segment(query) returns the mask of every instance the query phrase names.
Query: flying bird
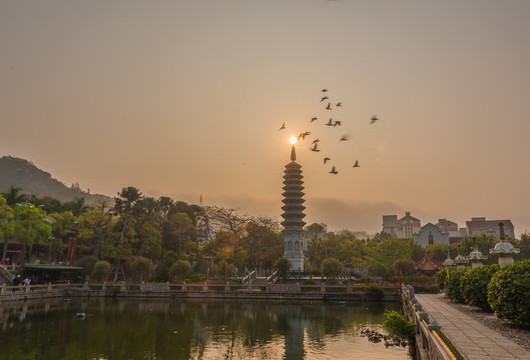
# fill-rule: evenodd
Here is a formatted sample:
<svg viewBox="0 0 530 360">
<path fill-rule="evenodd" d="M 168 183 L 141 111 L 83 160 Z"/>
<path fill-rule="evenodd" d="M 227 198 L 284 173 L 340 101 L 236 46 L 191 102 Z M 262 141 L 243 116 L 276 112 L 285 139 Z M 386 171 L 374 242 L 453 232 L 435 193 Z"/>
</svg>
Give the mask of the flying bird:
<svg viewBox="0 0 530 360">
<path fill-rule="evenodd" d="M 285 123 L 281 124 L 283 125 L 277 130 L 281 130 L 286 128 L 285 125 Z"/>
<path fill-rule="evenodd" d="M 319 143 L 315 143 L 313 148 L 311 148 L 311 151 L 319 152 L 320 150 L 317 148 L 318 144 Z"/>
<path fill-rule="evenodd" d="M 331 171 L 328 173 L 333 174 L 335 175 L 338 174 L 338 171 L 336 171 L 335 166 L 333 166 Z"/>
<path fill-rule="evenodd" d="M 329 99 L 329 97 L 325 96 L 323 97 L 322 97 L 320 102 L 324 101 L 325 100 Z"/>
<path fill-rule="evenodd" d="M 327 161 L 332 159 L 328 157 L 326 157 L 323 159 L 325 165 Z"/>
<path fill-rule="evenodd" d="M 341 107 L 342 105 L 342 103 L 340 102 L 336 104 L 337 107 Z"/>
<path fill-rule="evenodd" d="M 317 117 L 312 117 L 310 122 L 316 121 L 317 119 Z"/>
<path fill-rule="evenodd" d="M 358 160 L 356 160 L 355 164 L 352 166 L 355 167 L 353 168 L 360 167 Z"/>
<path fill-rule="evenodd" d="M 318 138 L 314 140 L 313 140 L 312 144 L 316 144 L 316 143 L 320 142 L 320 139 Z"/>
<path fill-rule="evenodd" d="M 371 124 L 375 123 L 378 119 L 378 118 L 374 115 L 371 119 L 370 125 Z"/>
<path fill-rule="evenodd" d="M 334 127 L 337 126 L 341 126 L 342 122 L 340 121 L 335 121 L 333 125 Z"/>
<path fill-rule="evenodd" d="M 322 92 L 328 92 L 328 89 L 324 89 L 326 88 L 322 89 Z"/>
<path fill-rule="evenodd" d="M 349 140 L 348 136 L 347 135 L 343 135 L 340 139 L 339 141 L 345 141 Z"/>
<path fill-rule="evenodd" d="M 300 139 L 305 140 L 305 137 L 311 134 L 310 132 L 303 132 L 305 133 L 300 133 L 298 136 L 298 141 L 300 141 Z"/>
<path fill-rule="evenodd" d="M 328 104 L 326 108 L 328 110 L 332 110 L 332 109 L 329 102 L 328 103 Z"/>
<path fill-rule="evenodd" d="M 329 122 L 324 125 L 328 126 L 334 126 L 334 124 L 332 118 L 330 118 Z"/>
</svg>

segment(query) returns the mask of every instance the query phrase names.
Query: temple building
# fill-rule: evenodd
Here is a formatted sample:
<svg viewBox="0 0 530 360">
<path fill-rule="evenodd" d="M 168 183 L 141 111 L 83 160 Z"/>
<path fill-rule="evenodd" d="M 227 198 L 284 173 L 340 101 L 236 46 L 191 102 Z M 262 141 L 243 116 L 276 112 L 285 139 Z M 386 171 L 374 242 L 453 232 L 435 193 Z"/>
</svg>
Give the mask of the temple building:
<svg viewBox="0 0 530 360">
<path fill-rule="evenodd" d="M 416 270 L 417 270 L 423 273 L 431 276 L 433 275 L 437 272 L 445 268 L 446 267 L 442 264 L 430 258 L 428 253 L 426 250 L 424 257 L 417 263 L 416 264 Z"/>
<path fill-rule="evenodd" d="M 304 230 L 303 228 L 306 223 L 302 220 L 305 216 L 303 210 L 305 209 L 303 195 L 303 180 L 301 165 L 295 162 L 296 158 L 295 148 L 293 143 L 291 150 L 291 162 L 285 166 L 284 184 L 282 196 L 285 198 L 281 201 L 284 203 L 282 216 L 284 220 L 281 224 L 284 228 L 282 232 L 284 236 L 284 257 L 288 259 L 292 265 L 291 271 L 304 271 Z"/>
</svg>

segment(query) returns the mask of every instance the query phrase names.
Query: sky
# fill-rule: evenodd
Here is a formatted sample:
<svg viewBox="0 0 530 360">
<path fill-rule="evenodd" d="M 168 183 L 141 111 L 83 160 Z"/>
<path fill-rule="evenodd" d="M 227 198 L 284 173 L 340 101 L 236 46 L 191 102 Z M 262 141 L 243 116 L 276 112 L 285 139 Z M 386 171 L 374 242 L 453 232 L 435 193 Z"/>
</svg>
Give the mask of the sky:
<svg viewBox="0 0 530 360">
<path fill-rule="evenodd" d="M 445 217 L 462 227 L 473 217 L 512 220 L 517 235 L 530 230 L 530 166 L 527 157 L 530 152 L 530 2 L 525 0 L 411 1 L 302 0 L 90 1 L 0 1 L 0 154 L 25 158 L 67 185 L 78 181 L 82 189 L 114 197 L 125 186 L 136 186 L 147 196 L 162 196 L 197 204 L 202 193 L 203 204 L 235 208 L 248 215 L 281 218 L 283 170 L 290 159 L 289 137 L 307 131 L 312 133 L 296 144 L 297 162 L 303 167 L 306 223 L 321 222 L 331 230 L 381 232 L 383 214 L 403 216 L 406 210 L 426 224 Z M 312 141 L 318 138 L 320 152 L 310 151 Z M 342 126 L 324 126 L 330 119 L 341 121 Z M 333 110 L 325 110 L 328 100 L 320 101 L 326 94 Z M 339 174 L 328 174 L 334 165 Z M 372 115 L 380 119 L 370 125 Z M 349 141 L 338 141 L 345 134 Z M 357 159 L 361 167 L 352 168 Z"/>
</svg>

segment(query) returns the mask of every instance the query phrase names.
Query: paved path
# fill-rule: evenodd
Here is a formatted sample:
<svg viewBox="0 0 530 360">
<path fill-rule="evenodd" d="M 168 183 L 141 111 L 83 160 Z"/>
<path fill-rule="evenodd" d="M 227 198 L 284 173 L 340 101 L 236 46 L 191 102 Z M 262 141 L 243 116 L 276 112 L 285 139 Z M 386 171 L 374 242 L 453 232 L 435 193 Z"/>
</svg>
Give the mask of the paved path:
<svg viewBox="0 0 530 360">
<path fill-rule="evenodd" d="M 510 360 L 519 359 L 530 360 L 530 351 L 526 350 L 514 342 L 506 338 L 475 320 L 470 316 L 461 312 L 449 304 L 443 298 L 443 294 L 416 294 L 416 298 L 423 308 L 429 315 L 431 320 L 436 320 L 441 327 L 443 332 L 456 347 L 464 358 L 470 360 Z"/>
</svg>

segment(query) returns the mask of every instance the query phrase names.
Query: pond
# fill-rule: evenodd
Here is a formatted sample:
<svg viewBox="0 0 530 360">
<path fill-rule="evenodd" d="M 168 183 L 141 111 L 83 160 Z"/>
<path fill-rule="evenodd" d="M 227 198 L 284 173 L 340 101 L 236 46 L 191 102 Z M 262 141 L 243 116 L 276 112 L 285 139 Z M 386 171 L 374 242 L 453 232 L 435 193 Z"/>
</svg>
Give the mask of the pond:
<svg viewBox="0 0 530 360">
<path fill-rule="evenodd" d="M 0 359 L 90 359 L 147 359 L 151 360 L 174 359 L 377 359 L 393 360 L 410 359 L 408 347 L 386 347 L 382 343 L 372 343 L 365 337 L 361 337 L 361 330 L 368 329 L 383 332 L 381 325 L 384 320 L 384 309 L 400 310 L 400 303 L 354 303 L 255 301 L 202 299 L 198 300 L 151 300 L 92 298 L 73 298 L 68 300 L 60 299 L 33 300 L 24 302 L 3 302 L 0 306 Z M 84 319 L 76 319 L 77 313 L 84 313 Z"/>
</svg>

